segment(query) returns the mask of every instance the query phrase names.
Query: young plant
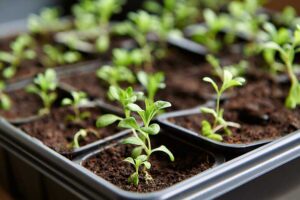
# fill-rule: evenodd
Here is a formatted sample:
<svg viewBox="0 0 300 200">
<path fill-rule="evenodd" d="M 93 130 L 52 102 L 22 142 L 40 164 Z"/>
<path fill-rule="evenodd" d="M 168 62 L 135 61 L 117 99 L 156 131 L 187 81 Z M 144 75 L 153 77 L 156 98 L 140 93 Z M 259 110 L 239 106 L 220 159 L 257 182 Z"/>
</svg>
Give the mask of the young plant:
<svg viewBox="0 0 300 200">
<path fill-rule="evenodd" d="M 33 38 L 26 34 L 25 34 L 18 36 L 15 41 L 11 43 L 10 48 L 11 48 L 11 52 L 0 51 L 0 66 L 5 67 L 2 72 L 2 76 L 7 79 L 8 79 L 14 76 L 17 70 L 20 66 L 22 61 L 25 60 L 31 60 L 35 58 L 36 57 L 36 53 L 33 49 L 35 45 Z"/>
<path fill-rule="evenodd" d="M 153 149 L 151 143 L 150 136 L 157 135 L 160 131 L 160 126 L 155 123 L 150 123 L 158 113 L 164 109 L 171 106 L 170 102 L 160 101 L 150 103 L 146 98 L 145 103 L 145 110 L 136 104 L 132 103 L 127 104 L 127 108 L 132 112 L 136 112 L 139 116 L 143 123 L 143 125 L 138 124 L 137 119 L 134 117 L 129 115 L 125 118 L 121 118 L 117 116 L 113 115 L 104 115 L 98 119 L 98 126 L 103 127 L 118 121 L 118 126 L 122 128 L 129 129 L 133 130 L 133 136 L 130 137 L 123 140 L 122 144 L 129 144 L 137 146 L 133 149 L 131 157 L 126 158 L 125 161 L 131 163 L 135 168 L 135 172 L 129 177 L 128 181 L 133 184 L 137 186 L 139 182 L 139 174 L 140 166 L 145 166 L 142 170 L 145 176 L 146 182 L 153 180 L 151 176 L 146 170 L 151 168 L 151 165 L 149 161 L 150 156 L 155 152 L 162 152 L 166 153 L 169 157 L 171 161 L 174 161 L 174 157 L 170 150 L 166 146 L 162 145 L 160 147 Z"/>
<path fill-rule="evenodd" d="M 299 104 L 300 106 L 300 84 L 294 71 L 294 64 L 295 54 L 299 52 L 300 52 L 300 27 L 299 25 L 295 31 L 294 30 L 293 38 L 288 42 L 284 44 L 280 45 L 272 41 L 264 44 L 262 46 L 263 49 L 271 49 L 279 53 L 280 57 L 280 58 L 284 64 L 288 75 L 291 82 L 291 85 L 290 90 L 285 102 L 285 106 L 290 109 L 295 109 Z"/>
<path fill-rule="evenodd" d="M 153 15 L 151 15 L 144 11 L 139 11 L 136 13 L 129 13 L 129 17 L 130 21 L 123 23 L 121 26 L 119 25 L 116 31 L 120 34 L 125 35 L 130 35 L 138 44 L 141 49 L 144 59 L 146 62 L 145 67 L 152 68 L 152 60 L 153 62 L 152 51 L 154 50 L 153 43 L 152 43 L 147 40 L 147 36 L 151 33 L 155 33 L 157 29 L 157 25 L 159 21 L 157 17 Z"/>
<path fill-rule="evenodd" d="M 47 34 L 51 32 L 53 33 L 56 32 L 60 31 L 65 30 L 71 27 L 71 25 L 70 21 L 60 19 L 60 12 L 58 8 L 46 8 L 41 11 L 40 15 L 32 14 L 29 16 L 28 21 L 28 28 L 31 33 L 42 34 Z"/>
<path fill-rule="evenodd" d="M 114 66 L 116 67 L 106 65 L 102 67 L 97 70 L 97 77 L 107 82 L 111 86 L 115 86 L 119 87 L 119 84 L 123 82 L 134 83 L 136 82 L 135 77 L 133 73 L 127 67 L 119 66 L 120 67 Z"/>
<path fill-rule="evenodd" d="M 4 90 L 5 90 L 5 84 L 2 80 L 0 83 L 0 109 L 6 111 L 10 109 L 12 105 L 10 97 L 6 94 Z"/>
<path fill-rule="evenodd" d="M 98 132 L 92 129 L 80 129 L 74 136 L 72 143 L 70 144 L 70 148 L 73 149 L 81 148 L 80 147 L 80 140 L 84 139 L 89 135 L 87 134 L 92 134 L 96 136 L 97 137 L 99 137 Z"/>
<path fill-rule="evenodd" d="M 39 114 L 42 115 L 50 113 L 50 110 L 53 104 L 57 98 L 57 94 L 56 91 L 58 83 L 56 72 L 52 69 L 47 69 L 44 74 L 38 74 L 36 78 L 34 78 L 33 82 L 34 83 L 28 86 L 27 85 L 26 91 L 37 95 L 41 98 L 44 108 L 40 109 Z"/>
<path fill-rule="evenodd" d="M 111 18 L 113 14 L 117 13 L 120 11 L 124 1 L 120 0 L 98 0 L 94 1 L 88 0 L 82 0 L 81 2 L 73 7 L 73 12 L 75 16 L 75 23 L 76 27 L 80 30 L 88 31 L 96 29 L 99 31 L 96 37 L 96 43 L 95 41 L 96 49 L 101 53 L 106 52 L 110 45 L 110 32 L 109 28 L 110 24 L 109 23 Z"/>
<path fill-rule="evenodd" d="M 161 89 L 165 88 L 166 84 L 165 86 L 164 80 L 165 78 L 163 73 L 162 72 L 158 72 L 153 74 L 147 74 L 147 73 L 143 71 L 139 71 L 137 75 L 139 81 L 146 89 L 148 95 L 147 98 L 150 103 L 153 103 L 155 99 L 154 98 L 158 90 Z"/>
<path fill-rule="evenodd" d="M 223 117 L 224 110 L 220 107 L 220 103 L 222 94 L 227 90 L 233 87 L 240 86 L 244 84 L 245 80 L 244 78 L 238 77 L 234 78 L 232 74 L 228 71 L 224 69 L 222 81 L 223 79 L 223 83 L 220 89 L 215 82 L 210 78 L 206 76 L 203 80 L 206 82 L 210 83 L 216 92 L 217 94 L 216 105 L 215 109 L 210 108 L 206 107 L 201 107 L 201 112 L 203 113 L 210 114 L 213 116 L 214 120 L 213 124 L 210 124 L 207 120 L 203 120 L 202 123 L 202 133 L 204 136 L 217 141 L 222 141 L 223 139 L 222 135 L 217 131 L 223 130 L 227 135 L 231 135 L 232 134 L 230 129 L 228 128 L 231 127 L 240 128 L 240 125 L 234 122 L 230 122 L 225 120 Z"/>
<path fill-rule="evenodd" d="M 226 70 L 230 72 L 233 76 L 233 77 L 242 76 L 245 74 L 249 64 L 247 61 L 243 60 L 236 64 L 221 67 L 220 62 L 217 58 L 210 54 L 206 56 L 206 59 L 210 64 L 213 68 L 214 75 L 218 76 L 221 79 L 219 80 L 223 80 L 223 71 Z"/>
<path fill-rule="evenodd" d="M 292 34 L 290 30 L 285 28 L 280 28 L 277 30 L 275 26 L 273 24 L 269 23 L 265 23 L 263 27 L 265 31 L 264 34 L 261 39 L 263 41 L 271 41 L 276 43 L 279 45 L 283 45 L 289 42 L 289 41 L 292 36 Z M 263 57 L 266 62 L 267 63 L 271 73 L 273 74 L 277 74 L 277 72 L 282 71 L 284 71 L 284 66 L 280 63 L 276 61 L 276 52 L 274 49 L 268 48 L 263 48 L 262 51 Z"/>
<path fill-rule="evenodd" d="M 54 67 L 58 65 L 61 65 L 75 63 L 81 60 L 82 58 L 81 54 L 79 52 L 75 51 L 63 51 L 59 48 L 49 44 L 45 45 L 44 44 L 43 50 L 45 55 L 46 56 L 42 57 L 42 62 L 44 66 L 49 67 Z"/>
<path fill-rule="evenodd" d="M 217 38 L 220 33 L 224 31 L 229 25 L 230 21 L 227 15 L 223 14 L 218 15 L 213 11 L 209 9 L 205 9 L 203 12 L 204 20 L 206 22 L 206 26 L 199 27 L 192 37 L 195 41 L 205 45 L 210 51 L 214 53 L 218 52 L 221 48 L 222 46 L 222 42 Z"/>
<path fill-rule="evenodd" d="M 129 50 L 121 49 L 114 49 L 113 52 L 113 62 L 115 66 L 119 66 L 130 67 L 134 66 L 138 67 L 142 66 L 142 64 L 146 62 L 146 61 L 143 55 L 143 51 L 140 49 L 134 49 L 130 51 Z"/>
<path fill-rule="evenodd" d="M 290 6 L 286 6 L 282 11 L 281 13 L 279 12 L 275 14 L 275 16 L 274 20 L 278 26 L 283 26 L 294 29 L 295 28 L 298 26 L 296 25 L 300 23 L 300 19 L 297 14 L 297 12 L 294 7 Z"/>
<path fill-rule="evenodd" d="M 90 113 L 88 112 L 81 112 L 80 110 L 80 106 L 86 104 L 88 101 L 86 93 L 82 92 L 72 91 L 71 94 L 72 98 L 64 98 L 62 101 L 62 105 L 65 106 L 71 106 L 73 110 L 74 114 L 75 115 L 68 115 L 66 119 L 73 122 L 78 123 L 82 122 L 82 121 L 90 116 Z"/>
</svg>

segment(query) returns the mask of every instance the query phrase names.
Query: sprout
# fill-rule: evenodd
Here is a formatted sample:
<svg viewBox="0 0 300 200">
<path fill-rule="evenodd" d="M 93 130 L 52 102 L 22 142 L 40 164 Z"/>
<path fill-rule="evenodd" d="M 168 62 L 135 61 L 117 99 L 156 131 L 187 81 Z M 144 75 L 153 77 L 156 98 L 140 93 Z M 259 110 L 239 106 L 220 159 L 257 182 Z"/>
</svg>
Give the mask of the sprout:
<svg viewBox="0 0 300 200">
<path fill-rule="evenodd" d="M 235 64 L 227 66 L 221 67 L 220 63 L 218 59 L 212 55 L 210 55 L 210 54 L 206 56 L 206 59 L 210 64 L 213 68 L 214 75 L 218 76 L 221 79 L 219 80 L 223 80 L 223 70 L 226 70 L 230 72 L 233 76 L 233 77 L 242 76 L 246 73 L 246 69 L 248 68 L 249 64 L 247 61 L 243 60 L 241 61 L 237 64 Z"/>
<path fill-rule="evenodd" d="M 48 45 L 44 45 L 43 50 L 45 54 L 46 55 L 42 58 L 42 62 L 44 66 L 49 67 L 54 67 L 58 65 L 70 64 L 75 63 L 81 60 L 82 58 L 81 54 L 79 52 L 73 51 L 63 51 L 57 47 L 47 44 Z"/>
<path fill-rule="evenodd" d="M 121 67 L 114 67 L 106 65 L 97 70 L 97 77 L 107 82 L 111 86 L 119 86 L 119 83 L 126 82 L 130 83 L 134 83 L 135 81 L 135 77 L 134 75 L 128 68 L 120 66 Z"/>
<path fill-rule="evenodd" d="M 96 137 L 100 137 L 98 136 L 98 132 L 94 130 L 90 129 L 80 129 L 74 136 L 72 143 L 70 145 L 71 148 L 74 149 L 80 148 L 79 140 L 84 139 L 88 136 L 89 133 L 95 135 Z"/>
<path fill-rule="evenodd" d="M 300 106 L 300 84 L 295 73 L 293 69 L 294 68 L 294 64 L 295 54 L 300 51 L 300 26 L 298 26 L 296 30 L 294 32 L 292 40 L 281 45 L 277 43 L 272 41 L 264 43 L 262 46 L 263 49 L 269 49 L 279 53 L 281 59 L 285 66 L 288 75 L 291 82 L 291 85 L 290 90 L 285 102 L 285 106 L 290 109 L 295 109 L 299 104 Z"/>
<path fill-rule="evenodd" d="M 101 53 L 105 52 L 109 49 L 110 45 L 110 34 L 109 25 L 110 19 L 112 15 L 120 11 L 124 1 L 116 0 L 98 0 L 94 1 L 88 0 L 82 0 L 81 2 L 73 7 L 73 12 L 75 16 L 75 24 L 78 29 L 82 31 L 86 31 L 88 32 L 92 30 L 97 29 L 96 40 L 95 44 L 97 50 Z"/>
<path fill-rule="evenodd" d="M 222 94 L 227 90 L 233 87 L 240 86 L 245 82 L 245 79 L 240 77 L 234 78 L 232 74 L 228 71 L 224 69 L 222 81 L 223 80 L 224 81 L 220 89 L 215 82 L 210 78 L 206 76 L 203 80 L 206 82 L 210 83 L 213 87 L 217 94 L 216 105 L 215 109 L 210 108 L 206 107 L 201 107 L 202 114 L 203 113 L 211 114 L 214 118 L 214 122 L 212 126 L 207 120 L 203 120 L 202 123 L 202 133 L 204 136 L 217 141 L 222 141 L 223 137 L 218 133 L 217 132 L 223 129 L 227 135 L 231 135 L 232 134 L 230 129 L 228 128 L 231 127 L 240 128 L 240 125 L 234 122 L 231 122 L 227 121 L 223 118 L 224 110 L 220 108 L 220 102 Z"/>
<path fill-rule="evenodd" d="M 3 69 L 2 76 L 8 79 L 13 77 L 16 73 L 17 70 L 20 66 L 23 60 L 32 60 L 36 57 L 36 53 L 33 49 L 35 45 L 33 38 L 26 34 L 21 34 L 23 35 L 18 36 L 15 41 L 11 44 L 10 49 L 11 47 L 11 52 L 8 52 L 0 51 L 0 65 L 7 66 Z"/>
<path fill-rule="evenodd" d="M 158 90 L 161 89 L 165 88 L 166 84 L 165 86 L 164 80 L 165 78 L 163 73 L 161 72 L 156 73 L 152 74 L 147 74 L 146 72 L 140 71 L 137 76 L 138 76 L 138 79 L 142 85 L 146 88 L 148 96 L 147 98 L 149 102 L 154 102 L 155 98 L 155 96 Z"/>
<path fill-rule="evenodd" d="M 281 28 L 277 30 L 275 26 L 273 24 L 269 23 L 265 23 L 263 27 L 265 31 L 263 40 L 266 41 L 271 41 L 276 43 L 279 45 L 287 44 L 292 36 L 292 34 L 290 30 L 285 28 Z M 267 63 L 272 74 L 277 74 L 278 71 L 284 71 L 284 66 L 280 63 L 276 62 L 276 52 L 274 49 L 270 48 L 264 48 L 262 49 L 263 53 L 263 57 L 264 59 Z"/>
<path fill-rule="evenodd" d="M 45 73 L 43 74 L 38 74 L 36 78 L 34 78 L 33 82 L 34 83 L 26 87 L 27 92 L 32 93 L 38 95 L 41 99 L 43 103 L 44 106 L 39 112 L 40 115 L 48 114 L 50 111 L 52 105 L 57 98 L 57 94 L 56 91 L 58 83 L 56 72 L 52 69 L 47 69 Z"/>
<path fill-rule="evenodd" d="M 162 145 L 160 147 L 153 149 L 151 143 L 150 136 L 157 135 L 160 131 L 160 126 L 155 123 L 150 123 L 158 113 L 164 109 L 170 107 L 171 105 L 169 102 L 159 101 L 152 103 L 145 99 L 145 110 L 136 104 L 132 103 L 127 103 L 127 109 L 131 112 L 136 112 L 139 116 L 143 123 L 143 125 L 139 125 L 136 118 L 130 114 L 123 118 L 110 114 L 101 116 L 97 121 L 98 127 L 103 127 L 111 124 L 118 121 L 119 122 L 118 126 L 122 128 L 129 129 L 133 130 L 133 136 L 127 138 L 123 140 L 122 144 L 129 144 L 137 146 L 133 149 L 131 157 L 127 157 L 124 161 L 131 163 L 135 168 L 135 172 L 129 177 L 128 181 L 133 184 L 137 186 L 139 182 L 139 174 L 140 166 L 144 165 L 143 171 L 145 178 L 146 182 L 153 180 L 151 176 L 146 170 L 151 168 L 151 165 L 149 161 L 150 156 L 155 152 L 162 152 L 166 153 L 169 157 L 171 161 L 174 161 L 174 157 L 170 150 L 166 146 Z"/>
<path fill-rule="evenodd" d="M 79 123 L 90 116 L 90 113 L 88 112 L 81 112 L 79 107 L 82 105 L 86 104 L 88 101 L 86 93 L 82 92 L 72 91 L 71 94 L 72 98 L 64 98 L 62 101 L 62 105 L 65 106 L 71 106 L 74 112 L 74 115 L 68 115 L 66 119 L 70 121 L 72 121 L 76 123 Z"/>
<path fill-rule="evenodd" d="M 60 19 L 60 13 L 58 8 L 46 8 L 41 11 L 40 15 L 32 14 L 29 16 L 28 21 L 28 29 L 33 33 L 43 34 L 47 34 L 51 32 L 56 32 L 60 31 L 65 30 L 71 27 L 71 23 L 69 21 Z"/>
</svg>

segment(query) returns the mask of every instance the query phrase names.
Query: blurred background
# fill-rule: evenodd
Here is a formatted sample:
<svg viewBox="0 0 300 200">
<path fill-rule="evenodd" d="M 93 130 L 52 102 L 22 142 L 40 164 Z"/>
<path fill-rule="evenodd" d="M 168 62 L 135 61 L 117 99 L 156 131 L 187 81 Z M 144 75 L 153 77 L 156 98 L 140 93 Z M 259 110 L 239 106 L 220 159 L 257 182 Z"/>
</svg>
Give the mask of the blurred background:
<svg viewBox="0 0 300 200">
<path fill-rule="evenodd" d="M 75 0 L 0 0 L 0 23 L 20 19 L 27 17 L 29 13 L 37 13 L 41 8 L 45 6 L 49 6 L 60 5 L 66 10 L 66 15 L 69 10 L 70 5 L 77 1 Z M 299 0 L 269 0 L 269 3 L 267 3 L 266 7 L 276 10 L 281 10 L 284 6 L 289 5 L 294 6 L 300 14 L 300 4 Z M 126 10 L 133 10 L 137 8 L 141 5 L 142 0 L 127 0 Z"/>
</svg>

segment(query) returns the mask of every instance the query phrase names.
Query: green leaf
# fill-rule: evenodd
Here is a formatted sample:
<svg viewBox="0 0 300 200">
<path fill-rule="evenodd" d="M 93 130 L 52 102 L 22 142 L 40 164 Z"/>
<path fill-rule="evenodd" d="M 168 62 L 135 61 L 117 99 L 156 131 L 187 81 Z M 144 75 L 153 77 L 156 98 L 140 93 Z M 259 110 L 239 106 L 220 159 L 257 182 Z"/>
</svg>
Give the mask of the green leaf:
<svg viewBox="0 0 300 200">
<path fill-rule="evenodd" d="M 142 140 L 136 137 L 132 137 L 134 136 L 127 138 L 122 141 L 123 144 L 131 144 L 139 146 L 143 146 L 144 144 Z"/>
<path fill-rule="evenodd" d="M 223 137 L 221 135 L 217 134 L 211 134 L 207 136 L 208 138 L 213 140 L 221 142 L 222 140 L 223 142 Z"/>
<path fill-rule="evenodd" d="M 129 163 L 135 166 L 135 163 L 133 158 L 129 157 L 128 156 L 125 160 L 124 158 L 124 161 Z"/>
<path fill-rule="evenodd" d="M 156 109 L 161 110 L 172 106 L 170 102 L 164 101 L 156 101 L 154 104 L 156 108 Z"/>
<path fill-rule="evenodd" d="M 151 167 L 151 166 L 150 162 L 146 161 L 143 163 L 146 168 L 146 169 L 150 169 Z"/>
<path fill-rule="evenodd" d="M 208 77 L 204 77 L 203 80 L 204 81 L 210 83 L 211 83 L 211 84 L 217 93 L 219 93 L 219 90 L 217 85 L 212 79 Z"/>
<path fill-rule="evenodd" d="M 0 97 L 0 105 L 1 109 L 5 110 L 9 110 L 11 108 L 12 104 L 10 99 L 8 95 L 4 94 L 3 93 Z"/>
<path fill-rule="evenodd" d="M 141 129 L 140 128 L 140 127 L 136 121 L 135 118 L 131 117 L 124 119 L 119 122 L 118 126 L 122 128 L 126 128 L 131 129 L 131 128 L 137 130 Z"/>
<path fill-rule="evenodd" d="M 211 114 L 216 117 L 217 115 L 216 111 L 213 109 L 205 107 L 201 107 L 200 109 L 202 113 L 206 113 Z"/>
<path fill-rule="evenodd" d="M 292 85 L 289 92 L 288 97 L 287 97 L 285 102 L 285 106 L 290 109 L 295 109 L 299 104 L 300 106 L 300 86 L 299 82 L 295 84 L 292 84 Z"/>
<path fill-rule="evenodd" d="M 152 150 L 152 154 L 154 152 L 160 151 L 166 153 L 169 157 L 171 161 L 174 161 L 175 160 L 174 156 L 170 150 L 166 147 L 163 145 L 159 147 Z"/>
<path fill-rule="evenodd" d="M 137 147 L 135 147 L 132 151 L 131 155 L 133 158 L 137 158 L 140 154 L 141 155 L 143 148 L 144 147 L 139 146 Z"/>
<path fill-rule="evenodd" d="M 101 127 L 105 127 L 114 123 L 114 122 L 122 120 L 122 118 L 118 116 L 111 114 L 108 114 L 104 115 L 98 118 L 96 122 L 96 126 L 99 128 Z"/>
<path fill-rule="evenodd" d="M 140 106 L 136 105 L 138 104 L 131 103 L 127 105 L 127 108 L 132 111 L 135 112 L 139 112 L 143 111 L 141 107 L 140 109 Z"/>
<path fill-rule="evenodd" d="M 64 98 L 62 101 L 62 105 L 67 106 L 72 105 L 73 101 L 72 100 L 68 98 Z"/>
<path fill-rule="evenodd" d="M 212 134 L 214 134 L 214 133 L 210 124 L 207 120 L 204 120 L 201 122 L 202 126 L 202 135 L 206 137 Z"/>
<path fill-rule="evenodd" d="M 160 131 L 160 127 L 159 125 L 155 123 L 156 124 L 152 124 L 148 127 L 143 127 L 140 129 L 148 134 L 153 135 L 157 135 Z"/>
</svg>

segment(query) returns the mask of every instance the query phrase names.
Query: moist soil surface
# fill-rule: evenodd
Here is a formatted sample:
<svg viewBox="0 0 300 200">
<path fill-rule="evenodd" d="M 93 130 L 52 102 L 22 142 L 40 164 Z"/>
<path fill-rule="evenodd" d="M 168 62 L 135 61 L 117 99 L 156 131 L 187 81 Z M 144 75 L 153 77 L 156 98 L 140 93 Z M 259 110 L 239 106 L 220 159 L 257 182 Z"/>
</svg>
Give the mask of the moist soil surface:
<svg viewBox="0 0 300 200">
<path fill-rule="evenodd" d="M 155 153 L 150 157 L 151 169 L 147 172 L 152 176 L 153 180 L 146 183 L 143 172 L 140 172 L 140 181 L 138 187 L 128 183 L 128 178 L 134 171 L 133 166 L 128 163 L 123 161 L 126 157 L 130 156 L 134 146 L 118 144 L 111 147 L 105 150 L 83 162 L 83 166 L 110 182 L 125 190 L 135 192 L 143 193 L 157 191 L 171 186 L 186 179 L 202 172 L 210 168 L 214 165 L 214 159 L 211 155 L 207 153 L 178 141 L 168 138 L 160 136 L 153 137 L 152 143 L 155 148 L 162 144 L 168 147 L 175 156 L 175 161 L 171 162 L 167 156 L 163 153 Z M 155 137 L 160 137 L 156 139 L 154 139 Z"/>
<path fill-rule="evenodd" d="M 68 115 L 73 115 L 73 109 L 65 107 L 61 107 L 52 110 L 51 114 L 45 116 L 31 122 L 19 126 L 21 129 L 31 136 L 36 138 L 42 141 L 46 145 L 56 151 L 62 154 L 70 153 L 74 150 L 69 146 L 73 140 L 75 134 L 81 129 L 88 129 L 95 130 L 98 135 L 90 134 L 84 139 L 80 141 L 80 146 L 83 146 L 89 144 L 98 140 L 117 133 L 120 132 L 118 129 L 113 126 L 110 126 L 105 128 L 97 129 L 95 125 L 98 117 L 105 113 L 102 109 L 98 107 L 84 108 L 81 109 L 82 112 L 90 112 L 90 117 L 78 123 L 67 120 Z"/>
<path fill-rule="evenodd" d="M 248 143 L 268 139 L 276 139 L 299 129 L 300 129 L 300 108 L 299 106 L 294 110 L 286 108 L 284 104 L 286 95 L 289 90 L 289 83 L 281 84 L 267 77 L 265 77 L 255 83 L 248 84 L 238 90 L 236 95 L 223 103 L 222 107 L 225 109 L 224 116 L 225 120 L 239 123 L 242 127 L 239 129 L 231 128 L 233 134 L 230 136 L 224 136 L 224 142 L 233 144 Z M 175 118 L 171 118 L 170 121 L 178 125 L 194 131 L 195 132 L 200 133 L 201 127 L 201 121 L 204 119 L 208 119 L 212 124 L 213 120 L 211 116 L 198 114 L 200 115 L 193 115 Z"/>
<path fill-rule="evenodd" d="M 26 118 L 32 116 L 37 115 L 37 114 L 39 110 L 43 106 L 42 102 L 38 96 L 34 94 L 27 93 L 27 92 L 21 89 L 19 90 L 18 90 L 6 93 L 10 98 L 12 105 L 11 109 L 7 111 L 1 110 L 0 111 L 0 115 L 5 118 L 9 120 L 13 120 L 22 118 Z"/>
</svg>

